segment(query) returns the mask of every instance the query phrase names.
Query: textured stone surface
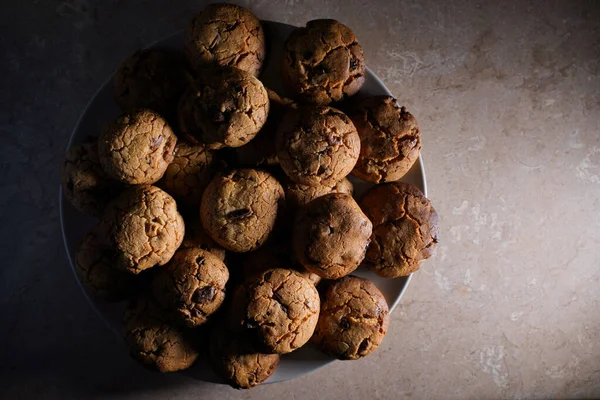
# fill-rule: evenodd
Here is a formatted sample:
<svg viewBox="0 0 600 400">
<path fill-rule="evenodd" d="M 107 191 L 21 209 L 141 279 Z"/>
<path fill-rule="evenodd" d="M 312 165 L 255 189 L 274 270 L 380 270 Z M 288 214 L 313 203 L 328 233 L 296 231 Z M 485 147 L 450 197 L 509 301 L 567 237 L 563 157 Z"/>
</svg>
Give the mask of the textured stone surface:
<svg viewBox="0 0 600 400">
<path fill-rule="evenodd" d="M 409 1 L 399 7 L 384 1 L 305 2 L 301 1 L 254 1 L 251 8 L 260 18 L 300 24 L 314 18 L 334 17 L 351 27 L 361 41 L 367 63 L 420 122 L 430 197 L 440 216 L 441 240 L 437 252 L 416 274 L 398 308 L 391 315 L 390 330 L 375 354 L 355 362 L 338 362 L 291 382 L 255 388 L 243 394 L 247 399 L 282 398 L 404 398 L 600 397 L 600 293 L 598 289 L 600 249 L 600 5 L 596 2 L 455 2 Z M 188 0 L 178 2 L 61 0 L 24 2 L 8 0 L 0 14 L 0 94 L 0 221 L 0 236 L 3 267 L 0 271 L 0 398 L 120 398 L 157 399 L 240 398 L 241 393 L 227 387 L 200 383 L 180 374 L 162 376 L 144 370 L 135 363 L 86 302 L 67 263 L 60 233 L 57 204 L 60 163 L 72 129 L 88 100 L 124 58 L 137 49 L 184 27 L 192 11 L 202 8 L 201 2 Z"/>
</svg>

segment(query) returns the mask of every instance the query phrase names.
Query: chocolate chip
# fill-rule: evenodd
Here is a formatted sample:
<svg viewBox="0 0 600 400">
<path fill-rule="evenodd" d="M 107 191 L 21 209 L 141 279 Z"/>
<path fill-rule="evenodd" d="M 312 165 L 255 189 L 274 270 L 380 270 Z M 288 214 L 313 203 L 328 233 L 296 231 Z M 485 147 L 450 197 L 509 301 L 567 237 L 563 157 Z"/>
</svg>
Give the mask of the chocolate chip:
<svg viewBox="0 0 600 400">
<path fill-rule="evenodd" d="M 204 304 L 209 302 L 213 300 L 215 295 L 215 288 L 212 286 L 206 286 L 195 291 L 192 297 L 192 300 L 196 303 Z"/>
<path fill-rule="evenodd" d="M 196 262 L 198 266 L 200 266 L 204 264 L 205 260 L 205 258 L 201 256 L 199 256 L 196 258 Z"/>
<path fill-rule="evenodd" d="M 337 135 L 329 134 L 327 138 L 330 145 L 338 145 L 342 143 L 343 141 L 341 137 Z"/>
<path fill-rule="evenodd" d="M 217 123 L 221 123 L 225 122 L 225 115 L 224 113 L 219 111 L 220 112 L 215 113 L 212 118 L 212 122 Z"/>
<path fill-rule="evenodd" d="M 340 326 L 345 330 L 349 328 L 351 326 L 346 318 L 342 318 L 340 321 Z"/>
<path fill-rule="evenodd" d="M 150 149 L 152 150 L 156 150 L 160 145 L 163 141 L 164 137 L 163 135 L 159 135 L 158 137 L 154 138 L 152 138 L 150 145 Z"/>
<path fill-rule="evenodd" d="M 254 319 L 250 318 L 245 321 L 243 325 L 246 329 L 256 329 L 258 326 L 258 324 Z"/>
<path fill-rule="evenodd" d="M 361 353 L 365 352 L 368 348 L 370 344 L 370 343 L 369 339 L 364 339 L 359 346 L 358 351 L 360 353 Z"/>
<path fill-rule="evenodd" d="M 265 280 L 269 280 L 271 278 L 272 274 L 272 273 L 273 272 L 269 271 L 264 274 L 264 278 Z"/>
<path fill-rule="evenodd" d="M 245 208 L 243 209 L 236 210 L 230 212 L 226 215 L 229 220 L 236 220 L 245 218 L 251 215 L 252 215 L 252 211 L 249 209 Z"/>
<path fill-rule="evenodd" d="M 358 63 L 357 62 L 354 58 L 350 58 L 350 63 L 349 61 L 350 67 L 350 69 L 351 71 L 356 69 L 358 67 Z"/>
</svg>

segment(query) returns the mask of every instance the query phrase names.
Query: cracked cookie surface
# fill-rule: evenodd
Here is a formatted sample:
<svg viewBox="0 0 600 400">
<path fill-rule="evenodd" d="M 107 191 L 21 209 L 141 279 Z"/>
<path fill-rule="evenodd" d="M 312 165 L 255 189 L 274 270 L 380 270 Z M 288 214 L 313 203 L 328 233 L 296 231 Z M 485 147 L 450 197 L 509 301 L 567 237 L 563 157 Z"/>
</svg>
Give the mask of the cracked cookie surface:
<svg viewBox="0 0 600 400">
<path fill-rule="evenodd" d="M 346 360 L 354 360 L 368 355 L 375 351 L 381 343 L 387 331 L 389 323 L 389 312 L 387 303 L 384 297 L 377 287 L 369 280 L 353 276 L 348 276 L 332 283 L 328 288 L 325 294 L 318 323 L 312 340 L 322 351 L 339 359 Z"/>
<path fill-rule="evenodd" d="M 238 332 L 232 332 L 224 328 L 218 328 L 213 331 L 211 339 L 210 354 L 211 361 L 213 368 L 217 374 L 233 387 L 238 388 L 245 389 L 253 387 L 263 382 L 272 375 L 279 363 L 280 358 L 280 354 L 270 354 L 260 353 L 253 350 L 246 339 Z"/>
<path fill-rule="evenodd" d="M 223 68 L 203 75 L 186 91 L 179 104 L 177 117 L 180 129 L 186 136 L 192 140 L 205 145 L 210 149 L 219 149 L 225 147 L 239 147 L 244 145 L 254 138 L 266 122 L 269 111 L 269 101 L 266 89 L 258 79 L 244 71 L 234 68 Z"/>
<path fill-rule="evenodd" d="M 143 184 L 151 184 L 157 181 L 162 177 L 168 166 L 173 161 L 175 147 L 177 143 L 177 138 L 163 117 L 151 110 L 143 109 L 121 114 L 100 136 L 98 142 L 98 151 L 101 165 L 108 176 L 121 182 L 134 185 Z"/>
<path fill-rule="evenodd" d="M 291 352 L 301 347 L 309 340 L 313 333 L 319 316 L 320 302 L 318 293 L 314 285 L 306 278 L 296 271 L 288 269 L 275 268 L 264 272 L 248 282 L 244 290 L 237 291 L 234 300 L 234 310 L 231 314 L 234 321 L 251 340 L 256 349 L 269 353 L 283 354 Z"/>
<path fill-rule="evenodd" d="M 360 152 L 360 141 L 357 131 L 349 117 L 335 108 L 324 106 L 306 106 L 288 112 L 279 126 L 276 138 L 277 155 L 281 166 L 288 177 L 297 183 L 310 186 L 327 185 L 332 186 L 345 177 L 354 168 Z"/>
<path fill-rule="evenodd" d="M 171 114 L 174 110 L 173 106 L 186 88 L 189 79 L 183 61 L 176 54 L 154 49 L 138 51 L 125 60 L 116 72 L 113 78 L 113 87 L 116 101 L 123 110 L 131 110 L 141 108 L 148 108 L 163 114 Z"/>
<path fill-rule="evenodd" d="M 206 189 L 202 198 L 200 212 L 202 223 L 208 234 L 218 243 L 226 249 L 236 252 L 245 252 L 253 250 L 261 246 L 266 240 L 274 227 L 277 216 L 284 199 L 283 189 L 277 180 L 267 172 L 250 169 L 239 169 L 214 178 Z"/>
<path fill-rule="evenodd" d="M 156 299 L 163 308 L 170 311 L 174 317 L 189 327 L 196 327 L 206 323 L 209 317 L 219 309 L 225 298 L 225 286 L 229 278 L 229 272 L 224 263 L 215 256 L 207 251 L 197 248 L 186 248 L 178 250 L 170 261 L 163 267 L 158 270 L 153 279 L 153 292 Z"/>
<path fill-rule="evenodd" d="M 157 184 L 176 199 L 187 206 L 193 206 L 197 207 L 200 203 L 203 192 L 215 173 L 216 168 L 213 162 L 214 158 L 213 153 L 201 145 L 189 144 L 182 141 L 177 143 L 174 159 L 167 168 L 162 178 Z"/>
<path fill-rule="evenodd" d="M 285 189 L 286 203 L 292 210 L 297 210 L 303 207 L 315 199 L 329 193 L 343 193 L 351 195 L 353 194 L 353 185 L 346 177 L 332 186 L 322 185 L 314 186 L 310 186 L 293 183 L 288 184 Z"/>
<path fill-rule="evenodd" d="M 301 102 L 325 105 L 339 101 L 358 92 L 364 83 L 365 64 L 363 53 L 355 35 L 348 27 L 334 20 L 323 19 L 310 21 L 304 27 L 295 29 L 285 43 L 282 71 L 285 84 L 297 97 Z"/>
<path fill-rule="evenodd" d="M 184 328 L 176 327 L 150 299 L 143 298 L 132 302 L 124 313 L 123 320 L 125 341 L 133 357 L 148 368 L 157 370 L 161 372 L 172 372 L 188 368 L 194 363 L 198 356 L 192 333 Z"/>
<path fill-rule="evenodd" d="M 361 149 L 359 158 L 352 174 L 367 181 L 375 183 L 395 181 L 401 178 L 411 167 L 418 158 L 421 148 L 421 137 L 417 121 L 405 108 L 398 105 L 396 99 L 390 96 L 376 96 L 361 100 L 350 116 L 358 132 L 361 142 Z"/>
<path fill-rule="evenodd" d="M 360 202 L 360 206 L 373 223 L 373 231 L 369 248 L 362 264 L 380 276 L 390 278 L 409 275 L 419 269 L 421 261 L 430 257 L 438 240 L 438 216 L 430 202 L 417 187 L 401 182 L 395 182 L 375 186 L 367 192 Z"/>
<path fill-rule="evenodd" d="M 118 182 L 110 179 L 104 171 L 100 163 L 97 147 L 97 140 L 94 141 L 72 146 L 67 153 L 61 169 L 61 180 L 64 194 L 71 204 L 78 210 L 97 217 L 101 216 L 106 206 L 118 193 L 122 189 Z"/>
<path fill-rule="evenodd" d="M 351 195 L 340 193 L 330 193 L 313 200 L 297 215 L 293 237 L 293 242 L 294 253 L 299 262 L 309 271 L 327 279 L 337 279 L 350 273 L 357 268 L 365 256 L 372 231 L 372 223 L 362 211 Z"/>
<path fill-rule="evenodd" d="M 262 68 L 266 52 L 264 32 L 259 20 L 247 9 L 233 4 L 214 4 L 208 6 L 189 21 L 185 35 L 185 41 L 186 53 L 190 62 L 197 71 L 207 67 L 221 67 L 230 66 L 244 70 L 254 76 L 258 76 Z"/>
<path fill-rule="evenodd" d="M 113 260 L 116 267 L 135 274 L 157 265 L 164 265 L 169 261 L 182 242 L 185 232 L 184 221 L 179 213 L 174 199 L 170 195 L 156 187 L 147 185 L 132 187 L 124 192 L 108 206 L 103 221 L 109 228 L 109 238 L 113 253 Z"/>
<path fill-rule="evenodd" d="M 129 297 L 133 291 L 134 282 L 132 276 L 114 267 L 111 259 L 112 253 L 105 242 L 106 240 L 106 233 L 103 229 L 102 224 L 96 227 L 85 236 L 76 253 L 74 261 L 75 270 L 80 282 L 92 296 L 110 302 L 114 302 L 123 300 Z"/>
</svg>

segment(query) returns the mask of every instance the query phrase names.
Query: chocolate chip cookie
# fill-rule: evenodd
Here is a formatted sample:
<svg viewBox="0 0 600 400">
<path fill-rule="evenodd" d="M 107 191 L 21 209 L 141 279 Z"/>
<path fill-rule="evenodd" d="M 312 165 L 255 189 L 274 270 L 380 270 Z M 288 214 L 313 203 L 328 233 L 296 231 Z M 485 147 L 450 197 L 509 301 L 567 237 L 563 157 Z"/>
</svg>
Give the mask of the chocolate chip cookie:
<svg viewBox="0 0 600 400">
<path fill-rule="evenodd" d="M 61 169 L 61 180 L 64 194 L 68 201 L 78 210 L 97 217 L 101 216 L 106 206 L 118 193 L 121 189 L 121 185 L 117 182 L 108 178 L 100 164 L 97 148 L 97 140 L 94 141 L 72 146 L 67 153 Z"/>
<path fill-rule="evenodd" d="M 211 149 L 219 149 L 225 147 L 240 147 L 252 140 L 265 124 L 269 111 L 269 101 L 267 92 L 263 85 L 258 79 L 246 72 L 235 68 L 223 68 L 201 76 L 188 90 L 182 98 L 178 110 L 178 120 L 181 131 L 189 138 L 207 146 Z"/>
<path fill-rule="evenodd" d="M 297 210 L 309 203 L 315 199 L 329 193 L 345 193 L 351 195 L 353 194 L 353 185 L 346 177 L 332 186 L 321 185 L 315 186 L 310 186 L 293 183 L 288 184 L 285 189 L 286 201 L 286 205 L 293 210 Z"/>
<path fill-rule="evenodd" d="M 350 116 L 357 129 L 361 142 L 361 152 L 352 174 L 367 181 L 375 183 L 395 181 L 401 178 L 411 167 L 418 158 L 421 148 L 421 137 L 417 121 L 405 108 L 398 105 L 396 99 L 390 96 L 376 96 L 361 100 Z"/>
<path fill-rule="evenodd" d="M 229 271 L 223 262 L 207 251 L 196 248 L 179 249 L 170 261 L 155 274 L 153 282 L 153 294 L 163 308 L 170 311 L 175 318 L 191 328 L 204 324 L 212 314 L 216 312 L 223 303 L 225 296 L 225 285 L 229 278 Z"/>
<path fill-rule="evenodd" d="M 122 114 L 100 135 L 98 143 L 98 151 L 101 165 L 108 176 L 121 182 L 134 185 L 141 184 L 151 184 L 159 180 L 165 172 L 169 164 L 173 161 L 175 147 L 177 143 L 177 138 L 163 117 L 151 110 L 143 109 Z"/>
<path fill-rule="evenodd" d="M 125 342 L 128 346 L 133 357 L 148 368 L 157 370 L 161 372 L 172 372 L 189 368 L 198 357 L 198 353 L 192 332 L 177 326 L 149 299 L 144 298 L 132 302 L 126 311 L 123 318 Z"/>
<path fill-rule="evenodd" d="M 419 269 L 421 261 L 430 257 L 438 240 L 438 216 L 430 202 L 417 187 L 401 182 L 395 182 L 375 186 L 367 192 L 360 202 L 361 207 L 373 224 L 373 231 L 369 248 L 362 264 L 380 276 L 390 278 L 409 275 Z"/>
<path fill-rule="evenodd" d="M 115 267 L 136 274 L 153 266 L 166 264 L 171 258 L 182 242 L 185 232 L 184 221 L 179 213 L 174 199 L 165 192 L 155 186 L 134 186 L 124 192 L 108 206 L 103 221 L 109 228 L 109 240 L 114 253 L 113 260 Z"/>
<path fill-rule="evenodd" d="M 340 111 L 331 107 L 305 106 L 287 113 L 280 125 L 277 133 L 276 142 L 277 155 L 281 166 L 285 173 L 295 182 L 303 185 L 316 186 L 322 185 L 333 186 L 342 179 L 354 168 L 360 152 L 360 138 L 350 118 Z"/>
<path fill-rule="evenodd" d="M 337 21 L 329 19 L 309 21 L 304 28 L 296 28 L 286 41 L 282 66 L 284 82 L 288 88 L 301 102 L 325 105 L 339 101 L 358 92 L 364 83 L 365 65 L 362 49 L 352 31 L 346 26 Z"/>
<path fill-rule="evenodd" d="M 372 231 L 372 224 L 354 200 L 351 195 L 340 193 L 331 193 L 320 197 L 309 203 L 297 216 L 292 241 L 295 255 L 299 262 L 309 271 L 327 279 L 337 279 L 350 273 L 357 268 L 365 256 Z"/>
<path fill-rule="evenodd" d="M 224 327 L 220 327 L 214 330 L 211 338 L 210 357 L 213 368 L 216 373 L 234 388 L 246 389 L 256 386 L 264 381 L 273 374 L 279 362 L 280 358 L 280 354 L 271 354 L 259 353 L 252 349 L 245 337 L 238 332 L 232 332 Z"/>
<path fill-rule="evenodd" d="M 339 359 L 346 360 L 355 360 L 368 355 L 375 351 L 381 343 L 387 331 L 389 323 L 388 306 L 384 297 L 377 287 L 369 280 L 353 276 L 347 276 L 331 284 L 325 294 L 318 323 L 312 341 L 324 352 Z"/>
<path fill-rule="evenodd" d="M 314 285 L 306 278 L 296 271 L 277 268 L 266 271 L 247 283 L 245 290 L 236 291 L 234 301 L 234 311 L 231 316 L 245 335 L 249 337 L 256 349 L 269 353 L 283 354 L 296 350 L 305 344 L 313 334 L 318 319 L 320 304 L 319 295 Z"/>
<path fill-rule="evenodd" d="M 101 225 L 95 228 L 85 236 L 76 253 L 74 263 L 76 273 L 81 283 L 91 295 L 102 300 L 113 302 L 124 300 L 130 296 L 133 291 L 133 276 L 117 269 L 112 264 L 112 253 L 105 243 L 106 239 L 106 233 Z"/>
<path fill-rule="evenodd" d="M 261 246 L 266 240 L 273 229 L 281 205 L 284 199 L 283 189 L 277 180 L 267 172 L 250 169 L 239 169 L 214 178 L 205 191 L 202 199 L 200 211 L 202 223 L 208 234 L 218 243 L 226 249 L 236 252 L 245 252 L 253 250 Z"/>
<path fill-rule="evenodd" d="M 185 41 L 186 53 L 190 62 L 198 71 L 208 67 L 219 67 L 230 66 L 244 70 L 254 76 L 258 76 L 262 68 L 266 52 L 264 32 L 259 20 L 248 9 L 232 4 L 214 4 L 208 6 L 194 17 L 188 24 L 185 35 Z"/>
<path fill-rule="evenodd" d="M 214 161 L 213 152 L 209 151 L 202 145 L 189 144 L 181 141 L 176 145 L 175 156 L 171 164 L 167 168 L 162 179 L 158 183 L 157 185 L 173 196 L 177 201 L 186 206 L 191 207 L 197 207 L 200 203 L 203 192 L 210 181 L 216 172 L 216 168 Z"/>
<path fill-rule="evenodd" d="M 122 63 L 113 78 L 113 83 L 115 98 L 120 107 L 127 111 L 140 108 L 148 108 L 164 115 L 169 115 L 173 112 L 178 99 L 186 88 L 190 78 L 185 68 L 183 59 L 178 55 L 166 51 L 154 49 L 149 49 L 136 52 Z"/>
</svg>

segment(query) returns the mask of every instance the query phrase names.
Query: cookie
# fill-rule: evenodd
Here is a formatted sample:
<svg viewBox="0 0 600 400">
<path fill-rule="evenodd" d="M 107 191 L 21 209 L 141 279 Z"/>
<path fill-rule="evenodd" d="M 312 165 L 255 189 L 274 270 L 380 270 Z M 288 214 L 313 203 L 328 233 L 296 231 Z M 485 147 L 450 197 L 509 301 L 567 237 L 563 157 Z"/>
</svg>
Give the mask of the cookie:
<svg viewBox="0 0 600 400">
<path fill-rule="evenodd" d="M 185 235 L 180 248 L 196 248 L 208 251 L 213 255 L 217 257 L 220 261 L 224 261 L 226 253 L 224 249 L 209 236 L 204 229 L 198 215 L 197 209 L 193 215 L 184 215 L 185 227 Z"/>
<path fill-rule="evenodd" d="M 246 72 L 235 68 L 225 68 L 205 74 L 194 83 L 183 96 L 179 104 L 177 117 L 180 129 L 184 135 L 192 140 L 205 145 L 210 149 L 218 149 L 226 147 L 240 147 L 252 140 L 265 124 L 269 111 L 269 101 L 266 89 L 258 79 Z"/>
<path fill-rule="evenodd" d="M 213 331 L 210 348 L 210 358 L 214 371 L 218 375 L 234 388 L 245 389 L 256 386 L 263 382 L 273 374 L 279 363 L 280 358 L 280 354 L 267 354 L 257 352 L 250 347 L 243 335 L 236 332 L 232 332 L 222 326 Z"/>
<path fill-rule="evenodd" d="M 176 54 L 156 49 L 139 50 L 125 60 L 116 72 L 113 78 L 113 84 L 115 99 L 119 106 L 126 111 L 142 108 L 148 108 L 164 115 L 170 115 L 174 110 L 174 106 L 181 95 L 188 85 L 190 77 L 185 68 L 184 60 Z"/>
<path fill-rule="evenodd" d="M 134 186 L 125 191 L 107 207 L 103 222 L 108 225 L 110 245 L 113 249 L 113 259 L 115 267 L 136 274 L 153 266 L 166 264 L 171 258 L 182 242 L 185 232 L 184 221 L 179 213 L 174 199 L 165 192 L 155 186 Z"/>
<path fill-rule="evenodd" d="M 177 142 L 177 138 L 165 120 L 154 111 L 144 109 L 136 111 L 123 113 L 100 135 L 98 142 L 98 151 L 101 165 L 108 176 L 121 182 L 134 185 L 155 183 L 162 177 L 168 166 L 174 160 L 174 152 Z"/>
<path fill-rule="evenodd" d="M 340 193 L 330 193 L 313 200 L 297 216 L 292 241 L 295 255 L 299 262 L 309 271 L 327 279 L 336 279 L 349 274 L 357 268 L 365 256 L 372 231 L 372 223 L 362 211 L 351 195 Z"/>
<path fill-rule="evenodd" d="M 188 368 L 194 363 L 198 356 L 192 332 L 177 326 L 150 300 L 144 298 L 132 302 L 124 314 L 123 320 L 125 341 L 132 356 L 146 367 L 163 372 L 173 372 Z"/>
<path fill-rule="evenodd" d="M 286 205 L 292 210 L 298 210 L 315 199 L 329 193 L 344 193 L 352 195 L 354 190 L 353 185 L 346 177 L 332 186 L 321 185 L 315 186 L 310 186 L 293 183 L 288 184 L 285 189 L 286 201 Z"/>
<path fill-rule="evenodd" d="M 405 175 L 417 159 L 421 149 L 421 137 L 417 121 L 405 108 L 398 105 L 396 99 L 390 96 L 374 96 L 359 101 L 355 109 L 350 116 L 357 129 L 361 142 L 360 155 L 352 174 L 364 180 L 375 183 L 395 181 Z"/>
<path fill-rule="evenodd" d="M 203 192 L 215 173 L 217 169 L 214 162 L 214 157 L 212 152 L 208 150 L 202 145 L 195 145 L 180 141 L 177 145 L 174 158 L 167 168 L 162 178 L 157 185 L 175 198 L 179 203 L 189 207 L 197 207 L 200 203 Z"/>
<path fill-rule="evenodd" d="M 249 280 L 262 273 L 270 269 L 277 268 L 293 269 L 316 285 L 320 282 L 321 277 L 308 271 L 300 265 L 293 255 L 290 238 L 285 236 L 285 239 L 271 241 L 258 249 L 252 252 L 245 254 L 242 264 L 244 279 Z"/>
<path fill-rule="evenodd" d="M 295 108 L 296 104 L 291 99 L 279 96 L 277 93 L 267 88 L 267 91 L 270 105 L 270 109 L 266 123 L 256 136 L 250 142 L 245 145 L 235 149 L 235 159 L 238 166 L 248 167 L 273 166 L 279 163 L 276 152 L 275 143 L 275 136 L 280 122 L 287 111 L 291 108 Z"/>
<path fill-rule="evenodd" d="M 128 298 L 134 289 L 134 285 L 133 276 L 124 272 L 117 270 L 112 264 L 112 253 L 105 243 L 105 233 L 101 226 L 97 226 L 85 236 L 76 253 L 74 261 L 75 270 L 80 283 L 84 286 L 86 292 L 99 299 L 110 302 L 114 302 L 121 301 Z"/>
<path fill-rule="evenodd" d="M 67 153 L 61 169 L 61 180 L 64 194 L 68 201 L 78 210 L 96 217 L 101 216 L 106 206 L 118 193 L 122 187 L 115 181 L 109 179 L 100 164 L 97 147 L 97 141 L 95 141 L 72 146 Z"/>
<path fill-rule="evenodd" d="M 278 210 L 284 199 L 283 189 L 277 180 L 267 172 L 249 169 L 239 169 L 214 178 L 205 191 L 201 203 L 200 212 L 202 223 L 208 234 L 218 243 L 226 249 L 236 252 L 245 252 L 253 250 L 261 246 L 266 240 L 273 229 L 278 214 Z"/>
<path fill-rule="evenodd" d="M 266 52 L 264 32 L 259 20 L 249 10 L 239 6 L 230 4 L 214 4 L 208 6 L 189 21 L 185 34 L 185 43 L 186 53 L 190 62 L 197 71 L 210 67 L 221 67 L 230 66 L 243 70 L 254 76 L 258 76 L 262 68 Z"/>
<path fill-rule="evenodd" d="M 357 131 L 350 119 L 342 112 L 331 107 L 323 107 L 305 106 L 287 113 L 279 127 L 276 138 L 277 155 L 281 166 L 288 177 L 297 183 L 312 186 L 326 185 L 333 186 L 347 175 L 354 168 L 360 152 L 360 141 Z"/>
<path fill-rule="evenodd" d="M 153 282 L 153 293 L 158 302 L 164 309 L 169 310 L 174 317 L 190 328 L 199 326 L 207 322 L 208 318 L 219 309 L 225 299 L 225 285 L 229 278 L 229 271 L 223 262 L 207 251 L 196 248 L 186 248 L 178 250 L 170 261 L 155 274 Z"/>
<path fill-rule="evenodd" d="M 284 84 L 301 102 L 321 105 L 325 105 L 342 100 L 357 93 L 363 85 L 365 80 L 365 63 L 362 50 L 353 32 L 346 26 L 337 21 L 328 19 L 309 21 L 305 27 L 295 29 L 285 42 L 284 55 L 282 65 Z"/>
<path fill-rule="evenodd" d="M 305 277 L 293 270 L 277 268 L 266 271 L 247 283 L 246 289 L 236 293 L 234 311 L 231 315 L 236 321 L 243 332 L 250 339 L 257 350 L 269 353 L 283 354 L 291 352 L 301 347 L 309 340 L 313 333 L 318 319 L 320 304 L 319 295 L 314 285 Z"/>
<path fill-rule="evenodd" d="M 389 323 L 389 313 L 388 306 L 384 297 L 377 287 L 369 280 L 353 276 L 347 276 L 331 284 L 325 293 L 318 322 L 312 341 L 325 353 L 342 360 L 355 360 L 373 353 L 381 343 L 387 331 Z"/>
<path fill-rule="evenodd" d="M 401 182 L 396 182 L 375 186 L 367 192 L 360 202 L 361 207 L 373 224 L 373 231 L 369 248 L 362 264 L 380 276 L 388 278 L 394 278 L 408 275 L 418 270 L 421 261 L 430 257 L 438 240 L 438 216 L 430 202 L 417 187 Z"/>
</svg>

